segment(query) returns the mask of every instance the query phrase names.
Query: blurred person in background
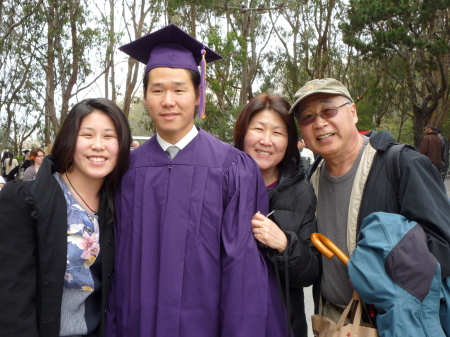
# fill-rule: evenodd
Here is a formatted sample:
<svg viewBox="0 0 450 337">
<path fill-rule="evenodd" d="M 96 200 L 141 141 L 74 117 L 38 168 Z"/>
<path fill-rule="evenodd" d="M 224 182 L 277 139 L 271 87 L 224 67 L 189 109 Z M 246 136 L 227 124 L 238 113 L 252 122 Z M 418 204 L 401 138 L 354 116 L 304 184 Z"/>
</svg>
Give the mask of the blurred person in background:
<svg viewBox="0 0 450 337">
<path fill-rule="evenodd" d="M 17 166 L 12 170 L 10 172 L 8 175 L 8 181 L 16 180 L 19 181 L 23 181 L 23 179 L 24 173 L 27 168 L 31 166 L 30 156 L 30 152 L 29 150 L 25 150 L 24 152 L 23 150 L 24 155 L 24 159 L 22 163 Z"/>
<path fill-rule="evenodd" d="M 299 137 L 297 145 L 305 172 L 307 173 L 309 169 L 309 168 L 313 163 L 315 159 L 314 154 L 312 151 L 307 148 L 303 139 Z"/>
<path fill-rule="evenodd" d="M 427 125 L 425 128 L 425 135 L 422 140 L 419 148 L 419 152 L 424 155 L 428 157 L 434 166 L 439 170 L 442 162 L 442 153 L 443 143 L 442 139 L 438 136 L 438 127 L 431 125 Z"/>
<path fill-rule="evenodd" d="M 25 170 L 23 178 L 23 181 L 27 181 L 35 179 L 40 167 L 41 167 L 45 154 L 43 150 L 39 148 L 35 148 L 31 150 L 30 155 L 30 163 L 31 165 Z"/>
<path fill-rule="evenodd" d="M 133 141 L 131 145 L 130 150 L 133 150 L 139 147 L 139 143 L 137 141 Z"/>
<path fill-rule="evenodd" d="M 17 160 L 14 158 L 14 154 L 12 152 L 8 152 L 7 156 L 4 162 L 5 170 L 5 172 L 4 172 L 6 176 L 7 177 L 11 170 L 12 170 L 19 165 Z M 7 181 L 9 181 L 8 179 Z"/>
</svg>

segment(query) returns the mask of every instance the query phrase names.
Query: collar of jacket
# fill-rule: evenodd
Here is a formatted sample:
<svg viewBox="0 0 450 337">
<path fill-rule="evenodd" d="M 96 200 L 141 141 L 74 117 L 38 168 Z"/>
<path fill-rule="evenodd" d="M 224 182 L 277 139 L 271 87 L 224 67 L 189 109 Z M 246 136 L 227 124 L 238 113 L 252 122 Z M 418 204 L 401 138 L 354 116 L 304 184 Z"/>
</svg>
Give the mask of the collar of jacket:
<svg viewBox="0 0 450 337">
<path fill-rule="evenodd" d="M 52 190 L 51 186 L 57 184 L 58 184 L 53 175 L 56 171 L 56 165 L 54 156 L 50 155 L 45 157 L 43 162 L 33 183 L 30 192 L 36 205 L 35 209 L 44 210 L 49 203 L 57 196 L 53 194 L 47 192 Z M 61 188 L 59 188 L 55 192 L 61 195 L 59 196 L 64 198 Z"/>
<path fill-rule="evenodd" d="M 394 138 L 389 132 L 385 131 L 376 132 L 372 131 L 366 135 L 370 138 L 369 143 L 366 147 L 361 158 L 360 164 L 357 170 L 354 183 L 352 188 L 348 212 L 347 229 L 347 247 L 350 255 L 351 255 L 356 246 L 356 240 L 358 228 L 358 220 L 360 208 L 364 192 L 365 185 L 371 170 L 373 162 L 377 153 L 380 152 L 386 152 L 395 142 Z M 318 194 L 321 169 L 324 163 L 325 162 L 321 158 L 316 160 L 310 172 L 310 181 L 315 191 L 317 199 L 319 198 Z"/>
<path fill-rule="evenodd" d="M 377 151 L 386 152 L 394 143 L 395 145 L 395 140 L 390 132 L 384 130 L 379 132 L 375 131 L 371 131 L 364 135 L 369 137 L 369 142 L 372 147 Z M 307 178 L 310 180 L 312 176 L 319 166 L 322 166 L 323 159 L 320 155 L 314 162 L 310 169 L 309 174 Z"/>
<path fill-rule="evenodd" d="M 268 191 L 269 198 L 275 194 L 282 191 L 297 181 L 305 178 L 305 173 L 297 150 L 296 156 L 286 163 L 279 163 L 279 177 L 278 184 L 273 188 L 269 188 Z"/>
<path fill-rule="evenodd" d="M 57 170 L 55 157 L 53 155 L 49 155 L 44 158 L 44 160 L 32 185 L 30 192 L 34 200 L 33 200 L 36 205 L 35 209 L 41 210 L 45 209 L 56 196 L 56 195 L 47 192 L 52 189 L 48 188 L 53 185 L 57 186 L 56 190 L 59 195 L 60 192 L 60 197 L 64 197 L 62 190 L 59 186 L 59 184 L 53 176 L 53 175 Z M 99 223 L 105 219 L 106 206 L 105 202 L 106 196 L 106 192 L 104 188 L 102 188 L 101 193 L 101 198 L 99 212 Z"/>
</svg>

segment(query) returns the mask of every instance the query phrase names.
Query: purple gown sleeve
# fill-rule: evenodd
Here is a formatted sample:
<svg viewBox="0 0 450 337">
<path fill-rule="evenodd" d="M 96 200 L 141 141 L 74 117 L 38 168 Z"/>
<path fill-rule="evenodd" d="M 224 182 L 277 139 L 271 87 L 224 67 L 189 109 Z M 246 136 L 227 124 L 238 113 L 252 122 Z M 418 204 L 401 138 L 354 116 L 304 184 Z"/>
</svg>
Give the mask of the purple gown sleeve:
<svg viewBox="0 0 450 337">
<path fill-rule="evenodd" d="M 246 155 L 240 155 L 236 159 L 224 173 L 224 214 L 221 233 L 222 237 L 222 268 L 220 312 L 221 336 L 245 337 L 252 336 L 278 336 L 278 333 L 273 334 L 266 328 L 271 318 L 269 312 L 273 309 L 279 309 L 280 302 L 273 304 L 270 283 L 271 274 L 269 270 L 272 266 L 267 264 L 265 259 L 258 249 L 257 244 L 251 231 L 251 218 L 258 211 L 266 215 L 268 211 L 268 196 L 259 169 L 254 161 Z M 271 327 L 277 330 L 282 330 L 282 327 Z"/>
</svg>

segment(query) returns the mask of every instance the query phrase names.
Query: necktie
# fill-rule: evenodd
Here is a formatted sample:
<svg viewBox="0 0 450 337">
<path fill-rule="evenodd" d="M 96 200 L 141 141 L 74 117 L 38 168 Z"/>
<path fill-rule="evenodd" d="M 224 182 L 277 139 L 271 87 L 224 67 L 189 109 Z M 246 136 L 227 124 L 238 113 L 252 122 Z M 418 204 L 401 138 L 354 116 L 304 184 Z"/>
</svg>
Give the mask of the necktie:
<svg viewBox="0 0 450 337">
<path fill-rule="evenodd" d="M 165 152 L 166 152 L 171 160 L 175 159 L 174 158 L 180 150 L 178 147 L 174 146 L 171 146 L 167 148 Z"/>
</svg>

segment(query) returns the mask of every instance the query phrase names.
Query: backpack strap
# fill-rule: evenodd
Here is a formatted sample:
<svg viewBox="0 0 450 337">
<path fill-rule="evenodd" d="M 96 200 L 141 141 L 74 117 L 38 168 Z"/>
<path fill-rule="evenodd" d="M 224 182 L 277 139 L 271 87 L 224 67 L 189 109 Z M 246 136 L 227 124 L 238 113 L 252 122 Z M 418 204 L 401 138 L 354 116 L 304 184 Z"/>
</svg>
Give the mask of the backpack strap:
<svg viewBox="0 0 450 337">
<path fill-rule="evenodd" d="M 386 167 L 388 179 L 394 191 L 396 200 L 399 206 L 399 187 L 401 178 L 400 157 L 400 152 L 402 151 L 406 144 L 396 144 L 391 146 L 387 152 L 386 159 Z"/>
</svg>

